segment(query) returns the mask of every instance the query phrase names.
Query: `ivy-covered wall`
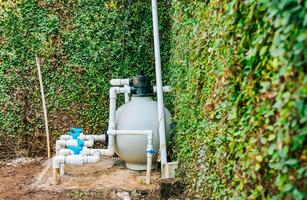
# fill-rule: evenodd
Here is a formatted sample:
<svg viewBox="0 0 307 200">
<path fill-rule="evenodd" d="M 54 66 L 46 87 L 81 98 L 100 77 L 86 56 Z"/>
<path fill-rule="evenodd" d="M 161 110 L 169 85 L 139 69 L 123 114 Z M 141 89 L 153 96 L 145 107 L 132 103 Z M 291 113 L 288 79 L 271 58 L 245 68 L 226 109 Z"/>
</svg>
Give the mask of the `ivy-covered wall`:
<svg viewBox="0 0 307 200">
<path fill-rule="evenodd" d="M 108 90 L 110 86 L 109 82 L 110 78 L 126 78 L 137 74 L 143 69 L 151 75 L 154 71 L 154 58 L 150 2 L 127 0 L 20 0 L 6 1 L 0 0 L 0 158 L 9 155 L 31 155 L 45 153 L 45 137 L 41 101 L 35 56 L 40 58 L 48 112 L 50 130 L 53 142 L 60 134 L 64 134 L 71 127 L 81 127 L 90 133 L 96 133 L 103 132 L 106 128 L 108 116 Z M 170 27 L 170 19 L 168 13 L 170 5 L 169 1 L 159 1 L 159 12 L 163 14 L 161 18 L 162 59 L 165 63 L 168 59 L 168 31 Z"/>
<path fill-rule="evenodd" d="M 196 1 L 164 0 L 159 2 L 159 11 L 164 81 L 173 87 L 171 94 L 166 98 L 168 107 L 172 110 L 175 124 L 173 148 L 174 158 L 180 162 L 178 176 L 185 185 L 186 195 L 192 199 L 286 199 L 303 199 L 305 194 L 307 173 L 306 127 L 307 117 L 306 99 L 307 95 L 306 58 L 307 25 L 306 2 L 298 0 L 264 0 L 254 1 L 224 0 Z M 116 77 L 127 77 L 137 74 L 142 68 L 153 76 L 154 64 L 150 1 L 118 0 L 18 0 L 0 2 L 0 157 L 7 155 L 44 154 L 45 142 L 39 87 L 35 62 L 36 55 L 40 58 L 44 80 L 50 127 L 53 140 L 72 126 L 82 127 L 90 133 L 102 132 L 106 128 L 108 111 L 108 97 L 109 79 Z"/>
<path fill-rule="evenodd" d="M 306 137 L 307 107 L 306 103 L 307 91 L 306 61 L 307 29 L 307 2 L 292 0 L 249 0 L 245 1 L 235 0 L 187 1 L 173 0 L 172 4 L 173 14 L 171 56 L 168 68 L 172 71 L 171 82 L 173 87 L 174 117 L 176 124 L 175 151 L 180 164 L 180 176 L 186 185 L 186 191 L 192 199 L 271 199 L 306 199 L 307 161 Z"/>
</svg>

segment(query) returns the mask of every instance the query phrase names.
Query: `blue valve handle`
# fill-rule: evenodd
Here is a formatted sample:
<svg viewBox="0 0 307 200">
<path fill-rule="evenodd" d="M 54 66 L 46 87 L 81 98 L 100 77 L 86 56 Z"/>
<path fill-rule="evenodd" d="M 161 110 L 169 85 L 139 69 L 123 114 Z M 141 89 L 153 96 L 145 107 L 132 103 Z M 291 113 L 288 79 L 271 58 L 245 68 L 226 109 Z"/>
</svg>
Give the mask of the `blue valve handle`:
<svg viewBox="0 0 307 200">
<path fill-rule="evenodd" d="M 158 153 L 159 151 L 158 150 L 150 149 L 149 150 L 145 150 L 146 153 Z"/>
<path fill-rule="evenodd" d="M 71 127 L 71 131 L 75 132 L 73 133 L 78 133 L 79 134 L 83 132 L 83 130 L 84 129 L 80 128 Z"/>
</svg>

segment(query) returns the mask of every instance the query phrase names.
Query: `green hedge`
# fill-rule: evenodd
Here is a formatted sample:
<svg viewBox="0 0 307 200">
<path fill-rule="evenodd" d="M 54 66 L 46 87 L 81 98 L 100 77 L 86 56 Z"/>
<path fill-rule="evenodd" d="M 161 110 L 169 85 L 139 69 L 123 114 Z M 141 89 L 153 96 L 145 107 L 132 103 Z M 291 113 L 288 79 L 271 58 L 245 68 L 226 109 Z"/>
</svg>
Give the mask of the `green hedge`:
<svg viewBox="0 0 307 200">
<path fill-rule="evenodd" d="M 82 127 L 88 132 L 93 133 L 103 132 L 106 128 L 108 116 L 108 96 L 109 82 L 110 78 L 129 77 L 137 74 L 143 69 L 151 75 L 154 71 L 154 60 L 150 2 L 127 0 L 18 0 L 14 1 L 0 1 L 0 140 L 0 158 L 8 155 L 31 155 L 45 153 L 45 138 L 37 69 L 35 63 L 35 54 L 41 59 L 50 129 L 53 141 L 61 134 L 65 133 L 71 126 Z M 161 0 L 159 12 L 164 14 L 161 19 L 162 45 L 162 58 L 165 63 L 168 59 L 169 44 L 168 34 L 170 19 L 168 13 L 170 2 Z"/>
<path fill-rule="evenodd" d="M 164 65 L 164 81 L 172 85 L 173 89 L 167 100 L 167 105 L 172 109 L 176 126 L 174 130 L 174 155 L 179 161 L 179 176 L 186 187 L 186 195 L 192 199 L 285 199 L 304 199 L 306 188 L 307 165 L 306 134 L 307 111 L 306 104 L 306 39 L 306 9 L 307 5 L 304 1 L 290 0 L 228 1 L 222 0 L 196 1 L 163 0 L 159 6 L 161 27 L 162 57 Z M 0 2 L 0 157 L 8 154 L 44 154 L 45 140 L 38 80 L 35 63 L 35 54 L 41 58 L 51 132 L 53 140 L 72 126 L 82 127 L 89 132 L 101 132 L 106 128 L 108 111 L 108 82 L 110 78 L 131 76 L 144 69 L 152 75 L 154 71 L 154 64 L 150 2 L 127 0 L 18 0 Z"/>
<path fill-rule="evenodd" d="M 175 151 L 180 164 L 180 176 L 186 185 L 186 190 L 191 199 L 271 199 L 302 199 L 306 196 L 307 164 L 306 135 L 307 109 L 306 105 L 307 89 L 306 63 L 307 23 L 306 1 L 287 0 L 281 1 L 274 0 L 248 1 L 235 0 L 231 1 L 218 0 L 206 1 L 184 1 L 174 0 L 172 4 L 173 14 L 171 57 L 168 68 L 172 71 L 172 85 L 175 89 L 173 98 L 176 126 Z"/>
</svg>

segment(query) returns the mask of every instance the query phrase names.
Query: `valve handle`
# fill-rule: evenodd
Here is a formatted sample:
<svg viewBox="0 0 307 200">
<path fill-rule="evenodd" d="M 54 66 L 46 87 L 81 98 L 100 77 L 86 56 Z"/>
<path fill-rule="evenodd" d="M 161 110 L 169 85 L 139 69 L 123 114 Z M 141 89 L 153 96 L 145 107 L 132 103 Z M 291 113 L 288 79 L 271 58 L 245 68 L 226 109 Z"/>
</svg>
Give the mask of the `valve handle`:
<svg viewBox="0 0 307 200">
<path fill-rule="evenodd" d="M 70 128 L 72 132 L 73 131 L 74 133 L 78 133 L 79 134 L 83 132 L 83 129 L 82 128 L 78 128 L 72 127 Z"/>
<path fill-rule="evenodd" d="M 158 153 L 159 151 L 158 150 L 150 149 L 146 149 L 145 152 L 148 153 Z"/>
</svg>

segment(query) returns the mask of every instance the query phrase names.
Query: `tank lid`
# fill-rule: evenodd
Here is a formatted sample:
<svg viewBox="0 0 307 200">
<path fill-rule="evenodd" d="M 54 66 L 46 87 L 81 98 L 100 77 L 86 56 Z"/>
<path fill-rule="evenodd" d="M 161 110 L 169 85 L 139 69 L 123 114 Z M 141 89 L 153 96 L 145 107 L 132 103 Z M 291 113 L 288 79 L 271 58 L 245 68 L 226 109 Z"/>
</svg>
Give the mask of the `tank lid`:
<svg viewBox="0 0 307 200">
<path fill-rule="evenodd" d="M 150 84 L 150 80 L 148 76 L 145 76 L 142 72 L 141 74 L 133 77 L 130 82 L 131 92 L 132 95 L 134 96 L 138 96 L 142 97 L 147 96 L 153 96 L 153 90 L 151 85 Z"/>
</svg>

